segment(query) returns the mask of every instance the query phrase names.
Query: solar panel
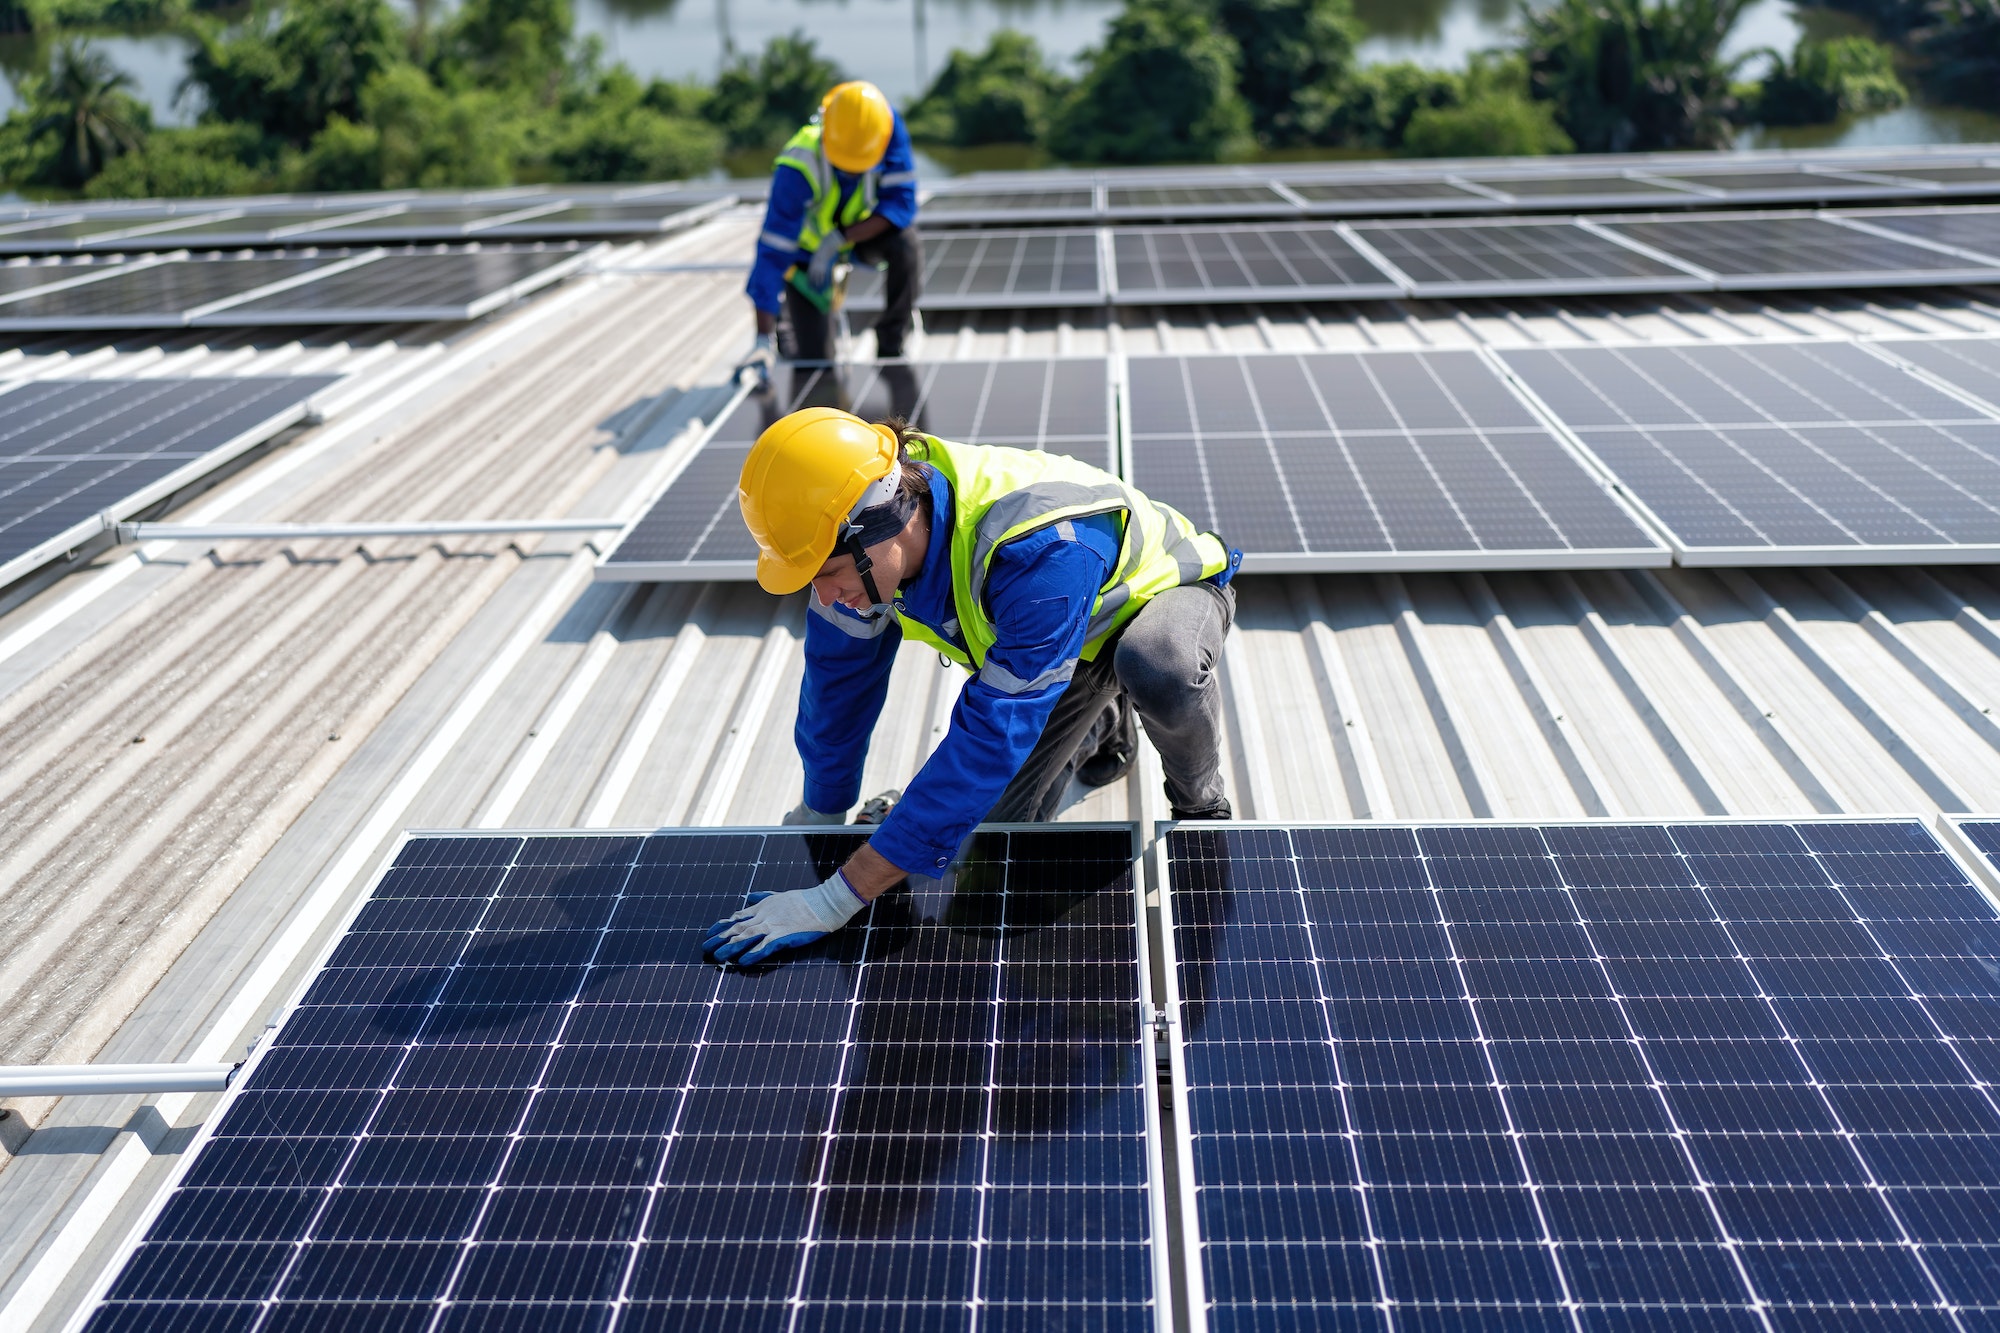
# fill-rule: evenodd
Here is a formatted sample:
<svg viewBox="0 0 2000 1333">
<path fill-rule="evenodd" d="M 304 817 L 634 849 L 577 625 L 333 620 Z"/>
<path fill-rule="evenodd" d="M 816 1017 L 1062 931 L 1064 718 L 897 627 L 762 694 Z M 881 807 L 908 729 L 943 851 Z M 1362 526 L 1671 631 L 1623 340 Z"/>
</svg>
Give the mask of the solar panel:
<svg viewBox="0 0 2000 1333">
<path fill-rule="evenodd" d="M 1331 225 L 1265 226 L 1237 227 L 1118 228 L 1110 231 L 1116 268 L 1115 300 L 1126 303 L 1183 303 L 1234 300 L 1327 298 L 1372 299 L 1402 295 L 1400 285 L 1362 254 Z"/>
<path fill-rule="evenodd" d="M 483 227 L 478 234 L 483 238 L 565 239 L 601 236 L 643 235 L 676 230 L 706 218 L 728 206 L 733 200 L 732 195 L 716 199 L 666 199 L 649 203 L 578 203 L 522 220 Z"/>
<path fill-rule="evenodd" d="M 747 397 L 716 428 L 598 566 L 596 578 L 613 581 L 666 581 L 753 578 L 757 551 L 739 513 L 736 486 L 749 448 L 768 425 L 787 413 L 809 406 L 842 406 L 871 421 L 901 416 L 928 433 L 959 442 L 1037 449 L 1066 454 L 1116 473 L 1108 367 L 1101 358 L 877 364 L 846 366 L 780 365 L 769 391 Z"/>
<path fill-rule="evenodd" d="M 1871 174 L 1930 183 L 1940 186 L 2000 187 L 2000 167 L 1985 165 L 1969 165 L 1932 167 L 1910 166 L 1896 162 L 1862 167 Z"/>
<path fill-rule="evenodd" d="M 2000 342 L 1978 338 L 1914 339 L 1888 341 L 1874 344 L 1881 350 L 1981 399 L 1989 405 L 2000 408 Z"/>
<path fill-rule="evenodd" d="M 1417 296 L 1454 297 L 1560 291 L 1636 292 L 1699 289 L 1709 285 L 1706 279 L 1634 249 L 1609 236 L 1566 221 L 1356 224 L 1353 232 L 1410 280 L 1410 291 Z"/>
<path fill-rule="evenodd" d="M 1493 203 L 1488 197 L 1443 180 L 1425 181 L 1337 181 L 1288 179 L 1283 182 L 1288 190 L 1316 206 L 1314 211 L 1361 212 L 1372 204 L 1384 201 L 1435 201 L 1448 204 L 1457 203 L 1481 206 Z M 1345 209 L 1333 206 L 1351 205 Z"/>
<path fill-rule="evenodd" d="M 1604 219 L 1597 224 L 1609 232 L 1637 241 L 1715 275 L 1724 289 L 1745 289 L 1820 286 L 1909 285 L 2000 279 L 2000 266 L 1984 267 L 1964 258 L 1861 232 L 1822 217 L 1807 215 L 1711 215 L 1699 217 L 1645 220 Z"/>
<path fill-rule="evenodd" d="M 202 314 L 240 300 L 254 292 L 342 264 L 340 255 L 179 259 L 115 267 L 106 278 L 73 286 L 0 298 L 0 331 L 23 331 L 183 327 Z"/>
<path fill-rule="evenodd" d="M 1790 344 L 1508 350 L 1499 354 L 1508 366 L 1670 532 L 1682 564 L 1991 560 L 2000 550 L 2000 418 L 1958 400 L 1849 342 Z"/>
<path fill-rule="evenodd" d="M 513 250 L 491 248 L 451 252 L 383 255 L 367 263 L 257 299 L 233 304 L 194 322 L 230 326 L 323 324 L 474 319 L 566 276 L 588 259 L 589 251 L 571 248 Z"/>
<path fill-rule="evenodd" d="M 2000 1298 L 1992 1202 L 2000 1182 L 2000 916 L 1919 822 L 1854 822 L 1274 828 L 1180 826 L 1163 838 L 1176 1014 L 1175 1078 L 1192 1141 L 1183 1206 L 1185 1248 L 1213 1329 L 1857 1329 L 1987 1327 Z"/>
<path fill-rule="evenodd" d="M 1806 194 L 1825 197 L 1854 193 L 1880 193 L 1864 183 L 1802 171 L 1737 171 L 1705 173 L 1693 172 L 1652 173 L 1662 180 L 1720 191 L 1729 196 L 1765 196 L 1779 194 Z"/>
<path fill-rule="evenodd" d="M 1087 186 L 1039 189 L 971 190 L 938 191 L 923 201 L 920 216 L 926 225 L 935 222 L 999 222 L 1038 220 L 1089 220 L 1096 215 L 1095 189 Z"/>
<path fill-rule="evenodd" d="M 141 380 L 42 380 L 0 385 L 0 553 L 0 586 L 59 556 L 100 531 L 104 514 L 122 520 L 301 419 L 311 397 L 337 378 L 304 376 Z"/>
<path fill-rule="evenodd" d="M 1239 184 L 1201 184 L 1109 185 L 1106 189 L 1106 213 L 1113 217 L 1185 217 L 1222 216 L 1232 217 L 1296 215 L 1298 206 L 1265 182 L 1251 182 Z"/>
<path fill-rule="evenodd" d="M 217 1328 L 878 1329 L 991 1328 L 1163 1329 L 1154 1243 L 1161 1211 L 1147 1149 L 1154 1091 L 1150 1026 L 1144 1026 L 1129 827 L 977 833 L 955 875 L 888 894 L 852 925 L 778 969 L 718 969 L 697 956 L 706 927 L 755 892 L 813 884 L 863 841 L 855 832 L 670 830 L 657 835 L 436 835 L 409 837 L 278 1032 L 245 1069 L 87 1325 L 88 1330 Z"/>
<path fill-rule="evenodd" d="M 0 265 L 0 300 L 21 293 L 76 279 L 92 279 L 102 277 L 118 271 L 119 266 L 111 264 L 68 264 L 39 263 Z"/>
<path fill-rule="evenodd" d="M 351 207 L 343 210 L 299 210 L 236 212 L 194 219 L 154 238 L 142 237 L 132 238 L 125 248 L 136 249 L 204 244 L 219 245 L 269 243 L 291 229 L 308 228 L 326 224 L 362 210 Z M 12 238 L 0 237 L 0 247 L 8 246 Z"/>
<path fill-rule="evenodd" d="M 1537 177 L 1496 176 L 1470 176 L 1475 183 L 1519 199 L 1543 202 L 1554 199 L 1628 198 L 1636 196 L 1647 196 L 1664 200 L 1693 198 L 1691 191 L 1674 188 L 1669 182 L 1615 175 L 1592 176 L 1572 175 L 1552 175 Z"/>
<path fill-rule="evenodd" d="M 926 309 L 967 309 L 1093 305 L 1105 299 L 1095 230 L 988 231 L 982 230 L 924 235 L 924 267 L 920 305 Z M 849 278 L 847 307 L 857 311 L 880 310 L 883 304 L 884 280 L 882 273 L 866 265 L 857 265 Z"/>
<path fill-rule="evenodd" d="M 296 233 L 301 240 L 329 239 L 339 243 L 394 242 L 461 239 L 484 231 L 502 220 L 522 220 L 560 208 L 565 201 L 544 199 L 517 200 L 476 207 L 411 207 L 384 214 L 363 215 L 350 222 L 330 218 L 326 226 Z"/>
<path fill-rule="evenodd" d="M 1509 569 L 1664 565 L 1670 557 L 1534 415 L 1477 353 L 1470 351 L 1130 357 L 1127 369 L 1131 478 L 1138 487 L 1244 550 L 1246 570 Z"/>
<path fill-rule="evenodd" d="M 1971 251 L 2000 264 L 2000 208 L 1982 207 L 1959 207 L 1916 212 L 1872 211 L 1842 215 L 1852 221 Z"/>
</svg>

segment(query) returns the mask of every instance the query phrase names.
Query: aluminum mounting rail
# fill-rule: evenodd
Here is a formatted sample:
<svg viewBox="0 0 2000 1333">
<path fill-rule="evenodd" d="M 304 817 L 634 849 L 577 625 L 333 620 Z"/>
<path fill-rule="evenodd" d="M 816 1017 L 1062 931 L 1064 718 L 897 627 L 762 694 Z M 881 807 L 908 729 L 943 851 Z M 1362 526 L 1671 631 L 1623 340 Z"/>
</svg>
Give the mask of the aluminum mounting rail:
<svg viewBox="0 0 2000 1333">
<path fill-rule="evenodd" d="M 59 1096 L 94 1094 L 139 1094 L 225 1091 L 239 1064 L 152 1063 L 148 1064 L 107 1064 L 0 1066 L 0 1097 Z"/>
<path fill-rule="evenodd" d="M 119 522 L 114 527 L 120 544 L 160 540 L 308 539 L 346 537 L 410 537 L 611 531 L 625 527 L 625 519 L 497 519 L 471 520 L 356 521 L 180 524 L 169 522 Z"/>
</svg>

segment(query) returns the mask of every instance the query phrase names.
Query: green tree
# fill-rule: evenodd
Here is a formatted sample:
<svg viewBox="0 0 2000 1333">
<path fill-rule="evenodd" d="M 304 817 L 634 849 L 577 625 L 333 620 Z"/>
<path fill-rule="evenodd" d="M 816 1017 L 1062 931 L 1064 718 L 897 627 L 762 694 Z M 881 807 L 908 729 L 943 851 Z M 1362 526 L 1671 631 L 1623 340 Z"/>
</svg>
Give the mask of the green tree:
<svg viewBox="0 0 2000 1333">
<path fill-rule="evenodd" d="M 1132 0 L 1111 24 L 1104 45 L 1086 53 L 1086 72 L 1055 118 L 1048 142 L 1055 155 L 1074 161 L 1133 163 L 1212 160 L 1233 152 L 1248 139 L 1251 116 L 1235 85 L 1239 51 L 1233 38 L 1213 25 L 1207 10 L 1193 0 Z"/>
<path fill-rule="evenodd" d="M 261 156 L 261 137 L 254 126 L 218 123 L 154 130 L 141 151 L 129 152 L 111 160 L 86 186 L 83 193 L 90 198 L 155 198 L 242 195 L 257 192 L 267 187 L 266 175 L 252 164 Z"/>
<path fill-rule="evenodd" d="M 1238 87 L 1250 111 L 1253 131 L 1265 142 L 1276 145 L 1299 143 L 1309 138 L 1310 102 L 1301 99 L 1308 90 L 1335 85 L 1348 74 L 1362 33 L 1350 0 L 1217 0 L 1217 19 L 1239 46 Z"/>
<path fill-rule="evenodd" d="M 1303 130 L 1314 143 L 1391 151 L 1402 147 L 1409 123 L 1422 110 L 1460 106 L 1466 98 L 1465 76 L 1404 61 L 1360 67 L 1336 84 L 1309 89 L 1299 99 Z"/>
<path fill-rule="evenodd" d="M 1833 122 L 1840 114 L 1884 110 L 1904 104 L 1908 95 L 1895 71 L 1893 50 L 1883 44 L 1865 37 L 1850 36 L 1821 42 L 1801 37 L 1789 61 L 1772 52 L 1773 66 L 1759 85 L 1754 110 L 1756 120 L 1777 126 Z"/>
<path fill-rule="evenodd" d="M 544 119 L 533 128 L 543 141 L 538 154 L 553 179 L 576 181 L 620 181 L 674 179 L 703 174 L 720 164 L 724 136 L 714 126 L 671 109 L 680 106 L 681 89 L 663 82 L 646 89 L 622 65 L 605 74 L 597 84 L 567 100 L 563 114 L 551 124 Z"/>
<path fill-rule="evenodd" d="M 1405 152 L 1416 157 L 1528 156 L 1572 151 L 1575 145 L 1555 122 L 1551 104 L 1533 101 L 1515 92 L 1486 92 L 1456 106 L 1419 108 L 1411 117 L 1401 143 Z"/>
<path fill-rule="evenodd" d="M 49 76 L 30 90 L 31 137 L 52 141 L 54 149 L 49 165 L 55 183 L 73 188 L 81 186 L 115 158 L 142 148 L 152 127 L 148 108 L 128 91 L 134 84 L 130 75 L 118 69 L 103 53 L 78 42 L 64 42 L 57 47 Z"/>
<path fill-rule="evenodd" d="M 1922 26 L 1912 36 L 1916 49 L 1931 62 L 1927 81 L 1940 98 L 1957 103 L 2000 108 L 2000 0 L 1932 0 Z"/>
<path fill-rule="evenodd" d="M 812 39 L 800 30 L 773 39 L 755 59 L 743 57 L 723 70 L 704 111 L 708 119 L 723 130 L 732 148 L 778 147 L 816 113 L 824 94 L 845 77 L 838 65 L 820 56 Z"/>
<path fill-rule="evenodd" d="M 569 0 L 465 0 L 441 37 L 437 68 L 446 86 L 470 86 L 522 92 L 545 105 L 553 105 L 572 67 L 574 18 Z"/>
<path fill-rule="evenodd" d="M 984 51 L 974 53 L 956 49 L 923 97 L 909 108 L 905 117 L 913 137 L 967 147 L 995 143 L 1035 143 L 1046 133 L 1051 113 L 1067 88 L 1067 81 L 1049 65 L 1033 37 L 1007 28 L 994 33 Z"/>
<path fill-rule="evenodd" d="M 403 64 L 381 73 L 363 89 L 361 121 L 333 117 L 293 168 L 294 183 L 301 188 L 322 191 L 382 188 L 430 188 L 495 186 L 511 183 L 522 145 L 522 124 L 503 96 L 488 90 L 444 91 L 413 65 Z"/>
<path fill-rule="evenodd" d="M 1554 104 L 1556 120 L 1583 152 L 1615 152 L 1724 147 L 1730 142 L 1738 104 L 1730 89 L 1732 65 L 1721 60 L 1720 50 L 1749 0 L 1564 0 L 1540 10 L 1522 0 L 1524 47 L 1534 97 Z"/>
<path fill-rule="evenodd" d="M 239 29 L 227 34 L 213 22 L 198 26 L 186 84 L 205 94 L 207 119 L 255 125 L 274 138 L 302 147 L 336 115 L 352 122 L 360 116 L 362 90 L 377 74 L 407 62 L 406 43 L 399 19 L 387 0 L 291 0 L 280 9 L 261 8 Z"/>
</svg>

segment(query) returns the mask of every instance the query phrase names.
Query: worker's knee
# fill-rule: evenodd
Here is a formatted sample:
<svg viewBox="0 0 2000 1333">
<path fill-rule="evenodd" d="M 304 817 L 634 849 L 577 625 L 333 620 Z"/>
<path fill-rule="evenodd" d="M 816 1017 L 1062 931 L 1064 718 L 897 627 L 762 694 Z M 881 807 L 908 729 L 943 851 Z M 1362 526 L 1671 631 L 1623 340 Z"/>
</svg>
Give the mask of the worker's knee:
<svg viewBox="0 0 2000 1333">
<path fill-rule="evenodd" d="M 1196 715 L 1203 710 L 1205 692 L 1212 687 L 1215 662 L 1227 624 L 1221 616 L 1201 617 L 1213 624 L 1191 623 L 1188 615 L 1142 613 L 1127 628 L 1115 648 L 1114 664 L 1119 680 L 1143 715 L 1163 720 Z"/>
</svg>

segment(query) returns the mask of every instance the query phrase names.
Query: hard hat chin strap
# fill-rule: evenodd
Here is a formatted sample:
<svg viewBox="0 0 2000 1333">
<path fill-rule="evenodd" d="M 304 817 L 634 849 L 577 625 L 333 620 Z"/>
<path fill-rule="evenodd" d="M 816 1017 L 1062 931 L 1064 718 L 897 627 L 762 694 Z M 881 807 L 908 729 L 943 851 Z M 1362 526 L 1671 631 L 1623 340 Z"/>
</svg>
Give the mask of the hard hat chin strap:
<svg viewBox="0 0 2000 1333">
<path fill-rule="evenodd" d="M 883 609 L 887 601 L 881 595 L 872 574 L 872 561 L 861 539 L 862 526 L 852 521 L 843 526 L 837 549 L 852 556 L 859 577 L 872 606 Z M 879 609 L 866 613 L 859 613 L 863 619 L 871 621 L 881 618 L 885 611 Z"/>
</svg>

